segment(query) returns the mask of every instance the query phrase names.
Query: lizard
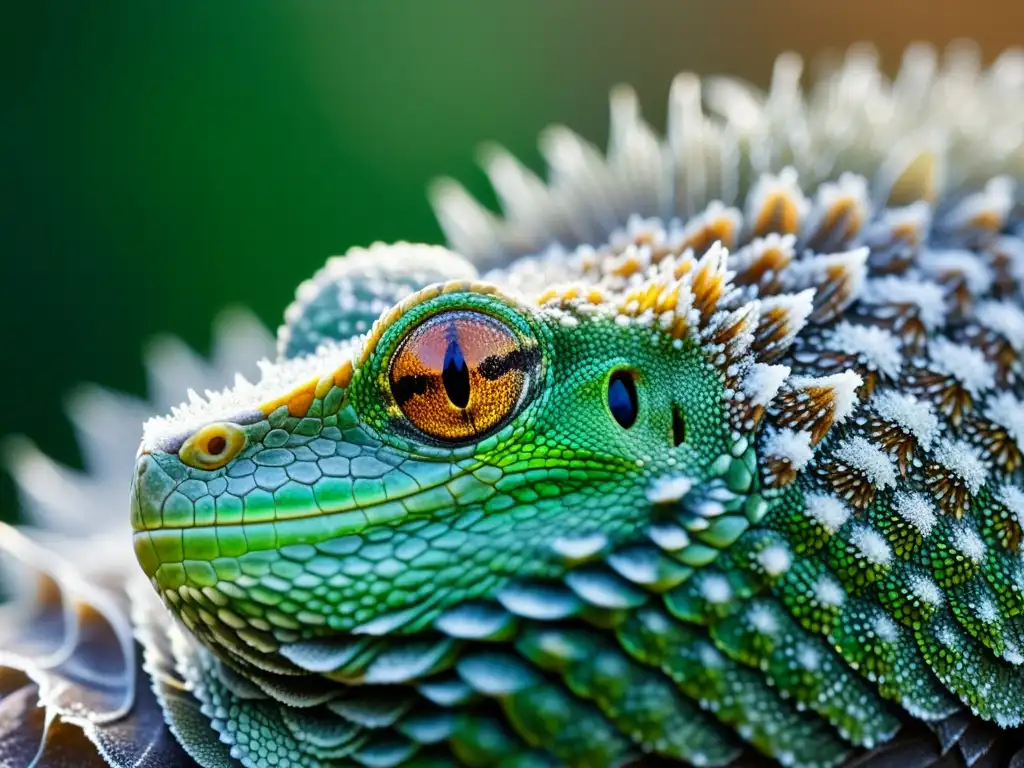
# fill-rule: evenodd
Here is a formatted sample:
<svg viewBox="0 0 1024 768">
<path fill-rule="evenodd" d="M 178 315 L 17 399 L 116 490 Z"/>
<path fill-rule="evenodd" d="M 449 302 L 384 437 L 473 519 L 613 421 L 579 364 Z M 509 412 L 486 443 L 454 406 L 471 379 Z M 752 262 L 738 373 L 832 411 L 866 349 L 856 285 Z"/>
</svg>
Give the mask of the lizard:
<svg viewBox="0 0 1024 768">
<path fill-rule="evenodd" d="M 279 360 L 264 364 L 260 380 L 200 396 L 145 424 L 130 496 L 131 540 L 145 579 L 130 580 L 123 601 L 84 614 L 83 627 L 118 610 L 130 611 L 142 681 L 86 733 L 98 745 L 147 684 L 172 738 L 160 742 L 202 766 L 499 766 L 742 765 L 1005 765 L 1024 742 L 1024 560 L 1024 403 L 1024 243 L 1014 182 L 1021 174 L 1021 58 L 1011 52 L 982 72 L 961 49 L 941 69 L 929 49 L 912 48 L 892 84 L 860 48 L 804 95 L 796 58 L 780 57 L 767 94 L 734 80 L 681 76 L 672 85 L 666 139 L 645 124 L 631 90 L 614 91 L 608 156 L 562 127 L 544 134 L 547 185 L 499 149 L 484 158 L 505 215 L 489 213 L 451 180 L 433 188 L 448 247 L 402 243 L 352 250 L 300 286 L 279 334 Z"/>
</svg>

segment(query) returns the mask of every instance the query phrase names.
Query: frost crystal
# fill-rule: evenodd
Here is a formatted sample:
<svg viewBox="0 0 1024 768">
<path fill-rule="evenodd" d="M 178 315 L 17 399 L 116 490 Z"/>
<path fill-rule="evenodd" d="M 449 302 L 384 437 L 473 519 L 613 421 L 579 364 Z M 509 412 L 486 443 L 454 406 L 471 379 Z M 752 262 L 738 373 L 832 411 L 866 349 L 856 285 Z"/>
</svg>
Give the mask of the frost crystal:
<svg viewBox="0 0 1024 768">
<path fill-rule="evenodd" d="M 850 512 L 846 505 L 836 497 L 825 494 L 808 493 L 805 500 L 807 515 L 824 527 L 832 535 L 841 528 L 850 517 Z"/>
<path fill-rule="evenodd" d="M 870 369 L 878 372 L 892 379 L 898 378 L 901 370 L 903 361 L 898 338 L 886 329 L 871 326 L 859 325 L 843 321 L 834 330 L 826 342 L 830 348 L 851 355 L 855 355 Z"/>
<path fill-rule="evenodd" d="M 942 440 L 937 445 L 933 454 L 935 460 L 944 467 L 962 480 L 972 494 L 977 494 L 984 483 L 988 473 L 987 465 L 981 459 L 976 448 L 963 440 L 958 441 Z"/>
<path fill-rule="evenodd" d="M 823 605 L 834 607 L 839 607 L 845 602 L 846 594 L 843 590 L 841 585 L 833 578 L 823 574 L 815 584 L 813 589 L 815 599 Z"/>
<path fill-rule="evenodd" d="M 896 483 L 896 476 L 891 459 L 883 452 L 871 444 L 864 436 L 855 435 L 843 442 L 836 450 L 834 455 L 837 459 L 862 472 L 871 484 L 876 488 L 895 487 Z"/>
<path fill-rule="evenodd" d="M 770 545 L 758 553 L 757 560 L 768 576 L 774 578 L 778 577 L 788 570 L 792 561 L 789 551 L 783 545 Z"/>
<path fill-rule="evenodd" d="M 796 431 L 789 429 L 780 429 L 769 432 L 765 439 L 763 451 L 766 456 L 774 457 L 788 461 L 791 467 L 796 470 L 803 469 L 813 456 L 813 450 L 810 443 L 811 433 L 804 431 Z"/>
<path fill-rule="evenodd" d="M 732 597 L 732 590 L 728 581 L 724 576 L 717 574 L 708 574 L 701 580 L 700 587 L 700 592 L 706 601 L 713 604 L 723 604 L 728 602 Z"/>
<path fill-rule="evenodd" d="M 935 607 L 941 605 L 943 601 L 943 596 L 941 591 L 935 582 L 930 578 L 922 574 L 917 574 L 912 577 L 910 582 L 913 595 L 924 604 Z"/>
<path fill-rule="evenodd" d="M 790 373 L 790 367 L 782 365 L 772 365 L 761 363 L 755 363 L 742 381 L 742 389 L 750 404 L 756 406 L 765 406 L 774 398 Z"/>
<path fill-rule="evenodd" d="M 778 629 L 778 622 L 771 609 L 763 605 L 755 605 L 748 611 L 747 616 L 748 620 L 755 630 L 763 634 L 769 635 L 775 633 Z"/>
<path fill-rule="evenodd" d="M 975 564 L 980 564 L 985 555 L 986 549 L 985 544 L 977 533 L 973 530 L 965 525 L 959 525 L 953 529 L 952 534 L 953 545 L 966 556 Z"/>
<path fill-rule="evenodd" d="M 901 492 L 896 493 L 894 497 L 894 505 L 897 512 L 902 518 L 914 526 L 926 538 L 932 531 L 937 521 L 935 508 L 931 501 L 922 494 L 914 492 Z"/>
<path fill-rule="evenodd" d="M 873 629 L 876 636 L 884 642 L 892 643 L 897 641 L 899 638 L 898 628 L 888 616 L 880 615 L 875 620 L 873 624 Z"/>
<path fill-rule="evenodd" d="M 689 492 L 693 485 L 693 481 L 688 477 L 681 475 L 675 475 L 656 478 L 651 484 L 647 491 L 647 500 L 653 504 L 667 504 L 680 500 Z"/>
<path fill-rule="evenodd" d="M 934 282 L 908 279 L 894 276 L 888 276 L 869 281 L 861 300 L 868 305 L 893 304 L 904 304 L 914 306 L 921 321 L 928 330 L 934 330 L 944 325 L 947 308 L 947 303 L 942 288 Z"/>
<path fill-rule="evenodd" d="M 1018 522 L 1024 526 L 1024 490 L 1017 486 L 1007 484 L 1002 486 L 996 491 L 995 496 L 996 500 L 1005 506 L 1010 513 L 1014 515 Z"/>
<path fill-rule="evenodd" d="M 1003 336 L 1016 352 L 1024 352 L 1024 312 L 1016 305 L 1008 301 L 987 301 L 979 304 L 975 314 L 979 323 Z"/>
<path fill-rule="evenodd" d="M 928 351 L 930 363 L 934 370 L 957 380 L 971 394 L 975 397 L 994 386 L 995 368 L 979 350 L 952 342 L 945 338 L 939 337 L 929 341 Z"/>
<path fill-rule="evenodd" d="M 991 271 L 975 254 L 967 250 L 927 250 L 920 256 L 920 263 L 925 272 L 939 280 L 951 274 L 961 276 L 968 290 L 975 295 L 981 295 L 987 292 L 991 286 L 993 279 Z"/>
<path fill-rule="evenodd" d="M 851 536 L 851 542 L 858 550 L 863 558 L 873 564 L 883 566 L 889 565 L 892 559 L 892 552 L 889 545 L 881 534 L 866 526 L 857 526 Z"/>
<path fill-rule="evenodd" d="M 1013 438 L 1020 450 L 1024 451 L 1024 403 L 1016 398 L 1010 392 L 1002 392 L 989 398 L 985 413 L 987 418 L 991 421 L 1006 429 L 1007 433 Z"/>
<path fill-rule="evenodd" d="M 892 389 L 877 393 L 871 401 L 871 405 L 881 418 L 899 426 L 908 433 L 914 436 L 925 450 L 929 450 L 939 430 L 939 421 L 931 404 L 912 395 L 902 393 Z"/>
</svg>

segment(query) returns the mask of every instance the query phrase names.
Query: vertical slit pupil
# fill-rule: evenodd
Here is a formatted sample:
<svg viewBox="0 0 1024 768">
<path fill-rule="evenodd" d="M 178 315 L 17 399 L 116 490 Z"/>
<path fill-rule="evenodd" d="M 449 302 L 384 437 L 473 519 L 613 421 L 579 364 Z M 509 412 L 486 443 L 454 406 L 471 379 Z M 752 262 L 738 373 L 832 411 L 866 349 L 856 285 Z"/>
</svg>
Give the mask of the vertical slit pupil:
<svg viewBox="0 0 1024 768">
<path fill-rule="evenodd" d="M 457 408 L 464 409 L 468 405 L 470 396 L 470 380 L 469 371 L 460 346 L 453 333 L 448 342 L 444 359 L 441 378 L 448 400 Z"/>
<path fill-rule="evenodd" d="M 685 419 L 678 407 L 674 407 L 672 411 L 672 437 L 674 446 L 678 446 L 686 441 L 687 436 Z"/>
<path fill-rule="evenodd" d="M 617 371 L 610 377 L 608 392 L 608 402 L 610 411 L 617 422 L 624 428 L 629 428 L 635 423 L 638 412 L 638 403 L 636 387 L 631 373 L 627 371 Z"/>
</svg>

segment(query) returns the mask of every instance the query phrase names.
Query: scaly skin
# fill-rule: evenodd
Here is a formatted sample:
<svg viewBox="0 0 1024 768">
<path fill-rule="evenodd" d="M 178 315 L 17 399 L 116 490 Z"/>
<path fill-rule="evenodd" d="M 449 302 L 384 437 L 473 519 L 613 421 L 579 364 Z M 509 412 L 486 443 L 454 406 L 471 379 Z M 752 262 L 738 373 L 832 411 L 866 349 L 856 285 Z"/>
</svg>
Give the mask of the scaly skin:
<svg viewBox="0 0 1024 768">
<path fill-rule="evenodd" d="M 721 119 L 705 117 L 686 78 L 673 88 L 669 140 L 660 144 L 624 93 L 615 96 L 609 161 L 564 131 L 547 136 L 554 183 L 546 188 L 501 154 L 488 167 L 508 217 L 488 216 L 449 183 L 438 188 L 438 210 L 453 249 L 401 244 L 353 250 L 300 288 L 280 337 L 280 358 L 257 383 L 199 398 L 146 427 L 131 494 L 135 552 L 153 588 L 187 630 L 181 632 L 136 594 L 136 619 L 151 671 L 173 665 L 203 717 L 183 707 L 167 672 L 153 677 L 165 718 L 185 750 L 203 766 L 573 765 L 684 764 L 872 765 L 1003 764 L 1021 742 L 1024 693 L 1024 475 L 1024 229 L 1012 185 L 1023 167 L 1019 145 L 980 140 L 975 124 L 949 112 L 954 100 L 1001 137 L 1020 124 L 1020 61 L 1010 60 L 966 91 L 954 73 L 935 80 L 913 55 L 894 90 L 864 77 L 866 62 L 856 54 L 806 103 L 784 58 L 764 102 L 737 83 L 710 88 Z M 913 134 L 924 123 L 942 128 L 942 143 Z"/>
<path fill-rule="evenodd" d="M 872 282 L 866 247 L 794 260 L 791 243 L 763 230 L 733 258 L 718 244 L 697 251 L 680 241 L 654 256 L 620 240 L 602 255 L 550 256 L 545 269 L 570 273 L 576 282 L 520 300 L 493 284 L 458 281 L 424 287 L 383 314 L 364 339 L 344 341 L 296 364 L 298 377 L 273 398 L 257 388 L 233 394 L 234 418 L 215 399 L 148 426 L 132 491 L 136 553 L 158 593 L 206 647 L 284 705 L 320 708 L 364 684 L 369 697 L 401 694 L 403 706 L 438 722 L 452 760 L 492 765 L 474 713 L 481 696 L 500 703 L 507 741 L 573 765 L 611 765 L 646 753 L 693 763 L 725 764 L 739 757 L 742 743 L 782 762 L 830 766 L 908 732 L 912 720 L 941 721 L 968 705 L 980 718 L 1014 729 L 1021 722 L 1019 506 L 1019 369 L 1010 322 L 1024 322 L 1019 303 L 1002 296 L 959 297 L 936 282 Z M 306 322 L 341 285 L 389 291 L 363 252 L 327 268 L 293 311 L 283 343 L 300 354 L 321 344 L 334 324 Z M 763 214 L 754 200 L 752 229 L 795 226 L 798 206 L 770 182 Z M 412 278 L 421 259 L 457 257 L 408 245 L 372 252 Z M 936 356 L 953 338 L 984 370 L 981 385 Z M 492 375 L 465 379 L 466 392 L 442 371 L 441 353 Z M 627 407 L 612 382 L 626 372 L 636 384 L 635 414 Z M 634 244 L 663 239 L 656 222 L 631 228 Z M 932 295 L 972 320 L 928 315 Z M 395 716 L 402 760 L 420 749 Z M 455 703 L 431 693 L 436 680 L 463 691 Z M 518 285 L 515 264 L 495 281 Z M 240 754 L 258 754 L 266 739 L 255 739 Z M 217 457 L 197 455 L 214 437 Z M 336 314 L 351 309 L 335 297 Z M 765 265 L 783 264 L 765 279 Z"/>
</svg>

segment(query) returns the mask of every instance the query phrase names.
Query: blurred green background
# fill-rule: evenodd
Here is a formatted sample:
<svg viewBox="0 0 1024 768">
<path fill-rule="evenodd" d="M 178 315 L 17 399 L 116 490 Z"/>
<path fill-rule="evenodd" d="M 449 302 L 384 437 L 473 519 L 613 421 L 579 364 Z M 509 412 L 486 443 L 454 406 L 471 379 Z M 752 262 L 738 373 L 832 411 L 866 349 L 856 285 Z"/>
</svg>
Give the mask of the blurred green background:
<svg viewBox="0 0 1024 768">
<path fill-rule="evenodd" d="M 431 177 L 451 174 L 488 199 L 473 151 L 483 140 L 499 140 L 537 168 L 536 135 L 549 122 L 566 122 L 597 143 L 605 142 L 606 92 L 617 81 L 634 83 L 655 126 L 661 124 L 669 79 L 680 70 L 735 73 L 765 85 L 774 55 L 789 48 L 809 55 L 864 39 L 876 42 L 891 70 L 906 42 L 923 39 L 942 44 L 960 36 L 977 39 L 988 58 L 1020 40 L 1024 13 L 1020 2 L 892 0 L 881 2 L 734 1 L 556 2 L 256 2 L 43 2 L 6 3 L 0 28 L 0 343 L 2 354 L 0 434 L 28 433 L 47 453 L 74 465 L 78 460 L 71 430 L 62 413 L 62 395 L 77 381 L 91 381 L 133 393 L 143 389 L 140 347 L 156 332 L 171 331 L 205 351 L 212 317 L 226 303 L 245 303 L 272 326 L 297 285 L 331 254 L 378 240 L 440 240 L 423 192 Z M 7 477 L 0 486 L 0 518 L 11 516 L 15 496 Z"/>
</svg>

